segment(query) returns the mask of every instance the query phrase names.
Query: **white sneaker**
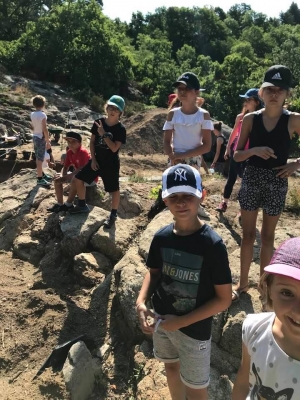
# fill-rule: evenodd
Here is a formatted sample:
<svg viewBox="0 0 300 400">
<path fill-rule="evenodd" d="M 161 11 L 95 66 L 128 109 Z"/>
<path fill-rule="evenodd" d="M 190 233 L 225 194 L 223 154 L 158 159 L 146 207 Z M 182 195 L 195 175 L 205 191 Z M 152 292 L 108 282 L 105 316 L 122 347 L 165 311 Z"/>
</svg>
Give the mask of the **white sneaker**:
<svg viewBox="0 0 300 400">
<path fill-rule="evenodd" d="M 199 204 L 198 211 L 198 216 L 205 218 L 210 218 L 210 214 L 206 212 L 202 206 L 200 205 Z"/>
</svg>

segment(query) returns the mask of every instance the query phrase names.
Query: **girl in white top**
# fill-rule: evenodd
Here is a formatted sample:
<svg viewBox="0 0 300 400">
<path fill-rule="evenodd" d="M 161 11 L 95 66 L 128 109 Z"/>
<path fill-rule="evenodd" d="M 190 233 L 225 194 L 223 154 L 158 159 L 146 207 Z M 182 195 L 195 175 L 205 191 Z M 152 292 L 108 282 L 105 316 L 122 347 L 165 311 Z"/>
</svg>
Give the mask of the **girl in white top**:
<svg viewBox="0 0 300 400">
<path fill-rule="evenodd" d="M 265 272 L 261 279 L 260 285 L 265 307 L 275 311 L 248 315 L 244 322 L 242 331 L 243 347 L 242 363 L 237 375 L 232 396 L 232 400 L 254 400 L 258 399 L 267 400 L 300 400 L 300 394 L 300 236 L 287 240 L 277 249 L 269 265 L 264 268 Z"/>
<path fill-rule="evenodd" d="M 169 111 L 167 118 L 163 128 L 164 132 L 164 152 L 168 155 L 171 165 L 179 163 L 185 163 L 193 166 L 199 169 L 201 164 L 201 155 L 210 151 L 211 145 L 211 133 L 213 126 L 209 113 L 205 110 L 197 106 L 197 100 L 200 90 L 200 84 L 197 76 L 189 71 L 180 76 L 174 84 L 178 98 L 181 103 L 181 107 L 175 108 Z"/>
</svg>

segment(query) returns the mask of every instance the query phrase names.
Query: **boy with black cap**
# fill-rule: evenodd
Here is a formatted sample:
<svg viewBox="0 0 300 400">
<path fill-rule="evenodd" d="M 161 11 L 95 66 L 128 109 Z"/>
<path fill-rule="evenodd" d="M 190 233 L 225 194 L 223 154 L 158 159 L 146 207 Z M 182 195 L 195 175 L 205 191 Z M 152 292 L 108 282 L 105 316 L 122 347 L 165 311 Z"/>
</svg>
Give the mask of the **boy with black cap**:
<svg viewBox="0 0 300 400">
<path fill-rule="evenodd" d="M 210 366 L 211 328 L 213 315 L 226 309 L 231 304 L 231 275 L 226 248 L 221 238 L 212 228 L 201 221 L 198 216 L 198 209 L 202 196 L 201 176 L 197 170 L 186 164 L 178 164 L 169 168 L 162 175 L 162 198 L 174 217 L 174 222 L 158 231 L 152 240 L 146 265 L 149 269 L 136 302 L 136 307 L 142 331 L 147 334 L 153 333 L 154 354 L 157 359 L 165 363 L 168 385 L 172 398 L 193 398 L 207 400 L 207 388 L 209 384 Z M 148 309 L 146 303 L 152 296 L 152 302 L 155 313 Z M 148 317 L 154 318 L 155 322 L 151 324 Z"/>
<path fill-rule="evenodd" d="M 64 165 L 61 173 L 56 175 L 53 181 L 54 183 L 55 190 L 57 202 L 54 206 L 48 209 L 49 212 L 59 212 L 61 207 L 63 204 L 63 183 L 70 183 L 73 177 L 87 164 L 90 159 L 89 153 L 86 149 L 82 147 L 82 138 L 80 134 L 76 132 L 71 131 L 66 133 L 65 139 L 68 145 L 69 150 L 67 151 L 65 160 L 64 161 Z M 68 173 L 69 169 L 72 165 L 74 170 L 70 173 Z"/>
</svg>

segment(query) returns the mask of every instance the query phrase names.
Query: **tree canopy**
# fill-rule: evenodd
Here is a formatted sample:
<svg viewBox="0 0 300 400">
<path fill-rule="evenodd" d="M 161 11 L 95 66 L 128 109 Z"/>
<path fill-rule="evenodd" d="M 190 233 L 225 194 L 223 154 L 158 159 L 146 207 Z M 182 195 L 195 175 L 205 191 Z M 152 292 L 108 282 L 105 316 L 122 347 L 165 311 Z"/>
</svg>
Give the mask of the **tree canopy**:
<svg viewBox="0 0 300 400">
<path fill-rule="evenodd" d="M 119 93 L 126 96 L 128 87 L 133 86 L 141 92 L 144 103 L 165 106 L 168 94 L 172 91 L 172 83 L 182 72 L 190 70 L 199 75 L 201 84 L 204 88 L 205 106 L 213 116 L 231 124 L 242 106 L 238 95 L 251 87 L 260 87 L 265 69 L 277 62 L 287 65 L 292 69 L 297 94 L 300 77 L 300 11 L 296 3 L 292 3 L 287 12 L 282 12 L 278 18 L 269 18 L 264 14 L 255 12 L 250 5 L 243 3 L 234 5 L 226 13 L 219 7 L 169 7 L 161 7 L 145 15 L 140 12 L 133 13 L 129 24 L 118 19 L 112 20 L 103 14 L 102 0 L 34 0 L 30 1 L 18 0 L 12 1 L 0 0 L 0 62 L 11 72 L 67 84 L 75 91 L 91 96 L 97 94 L 107 98 L 113 93 Z"/>
</svg>

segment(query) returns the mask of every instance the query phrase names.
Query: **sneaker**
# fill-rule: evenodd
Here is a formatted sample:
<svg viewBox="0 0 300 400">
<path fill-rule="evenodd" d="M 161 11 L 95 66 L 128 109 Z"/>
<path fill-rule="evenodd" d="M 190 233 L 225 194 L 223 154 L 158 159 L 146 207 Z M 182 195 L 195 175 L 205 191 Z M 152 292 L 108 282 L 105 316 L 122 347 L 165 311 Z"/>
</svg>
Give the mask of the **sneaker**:
<svg viewBox="0 0 300 400">
<path fill-rule="evenodd" d="M 90 210 L 88 206 L 86 205 L 82 207 L 81 207 L 77 205 L 75 207 L 71 207 L 68 209 L 69 213 L 73 214 L 84 213 L 88 213 Z"/>
<path fill-rule="evenodd" d="M 43 179 L 47 180 L 48 181 L 52 181 L 53 178 L 51 176 L 44 173 L 43 174 Z"/>
<path fill-rule="evenodd" d="M 201 205 L 199 205 L 198 210 L 198 216 L 202 217 L 203 218 L 210 218 L 210 216 L 204 209 Z"/>
<path fill-rule="evenodd" d="M 223 201 L 223 203 L 222 201 L 216 209 L 217 211 L 222 212 L 226 212 L 227 208 L 227 203 Z"/>
<path fill-rule="evenodd" d="M 103 227 L 110 229 L 114 224 L 117 218 L 117 216 L 112 214 L 110 214 L 106 220 L 103 225 L 105 226 Z"/>
<path fill-rule="evenodd" d="M 47 208 L 47 211 L 50 212 L 55 212 L 55 213 L 59 212 L 61 207 L 63 206 L 59 204 L 55 204 L 55 205 L 49 208 Z"/>
<path fill-rule="evenodd" d="M 66 206 L 68 205 L 64 204 L 60 206 L 57 212 L 65 212 L 69 211 L 73 208 L 74 208 L 73 204 L 70 206 Z"/>
<path fill-rule="evenodd" d="M 49 189 L 50 185 L 49 181 L 47 181 L 47 180 L 43 178 L 41 179 L 37 179 L 37 185 L 43 186 L 46 187 L 48 187 Z"/>
</svg>

